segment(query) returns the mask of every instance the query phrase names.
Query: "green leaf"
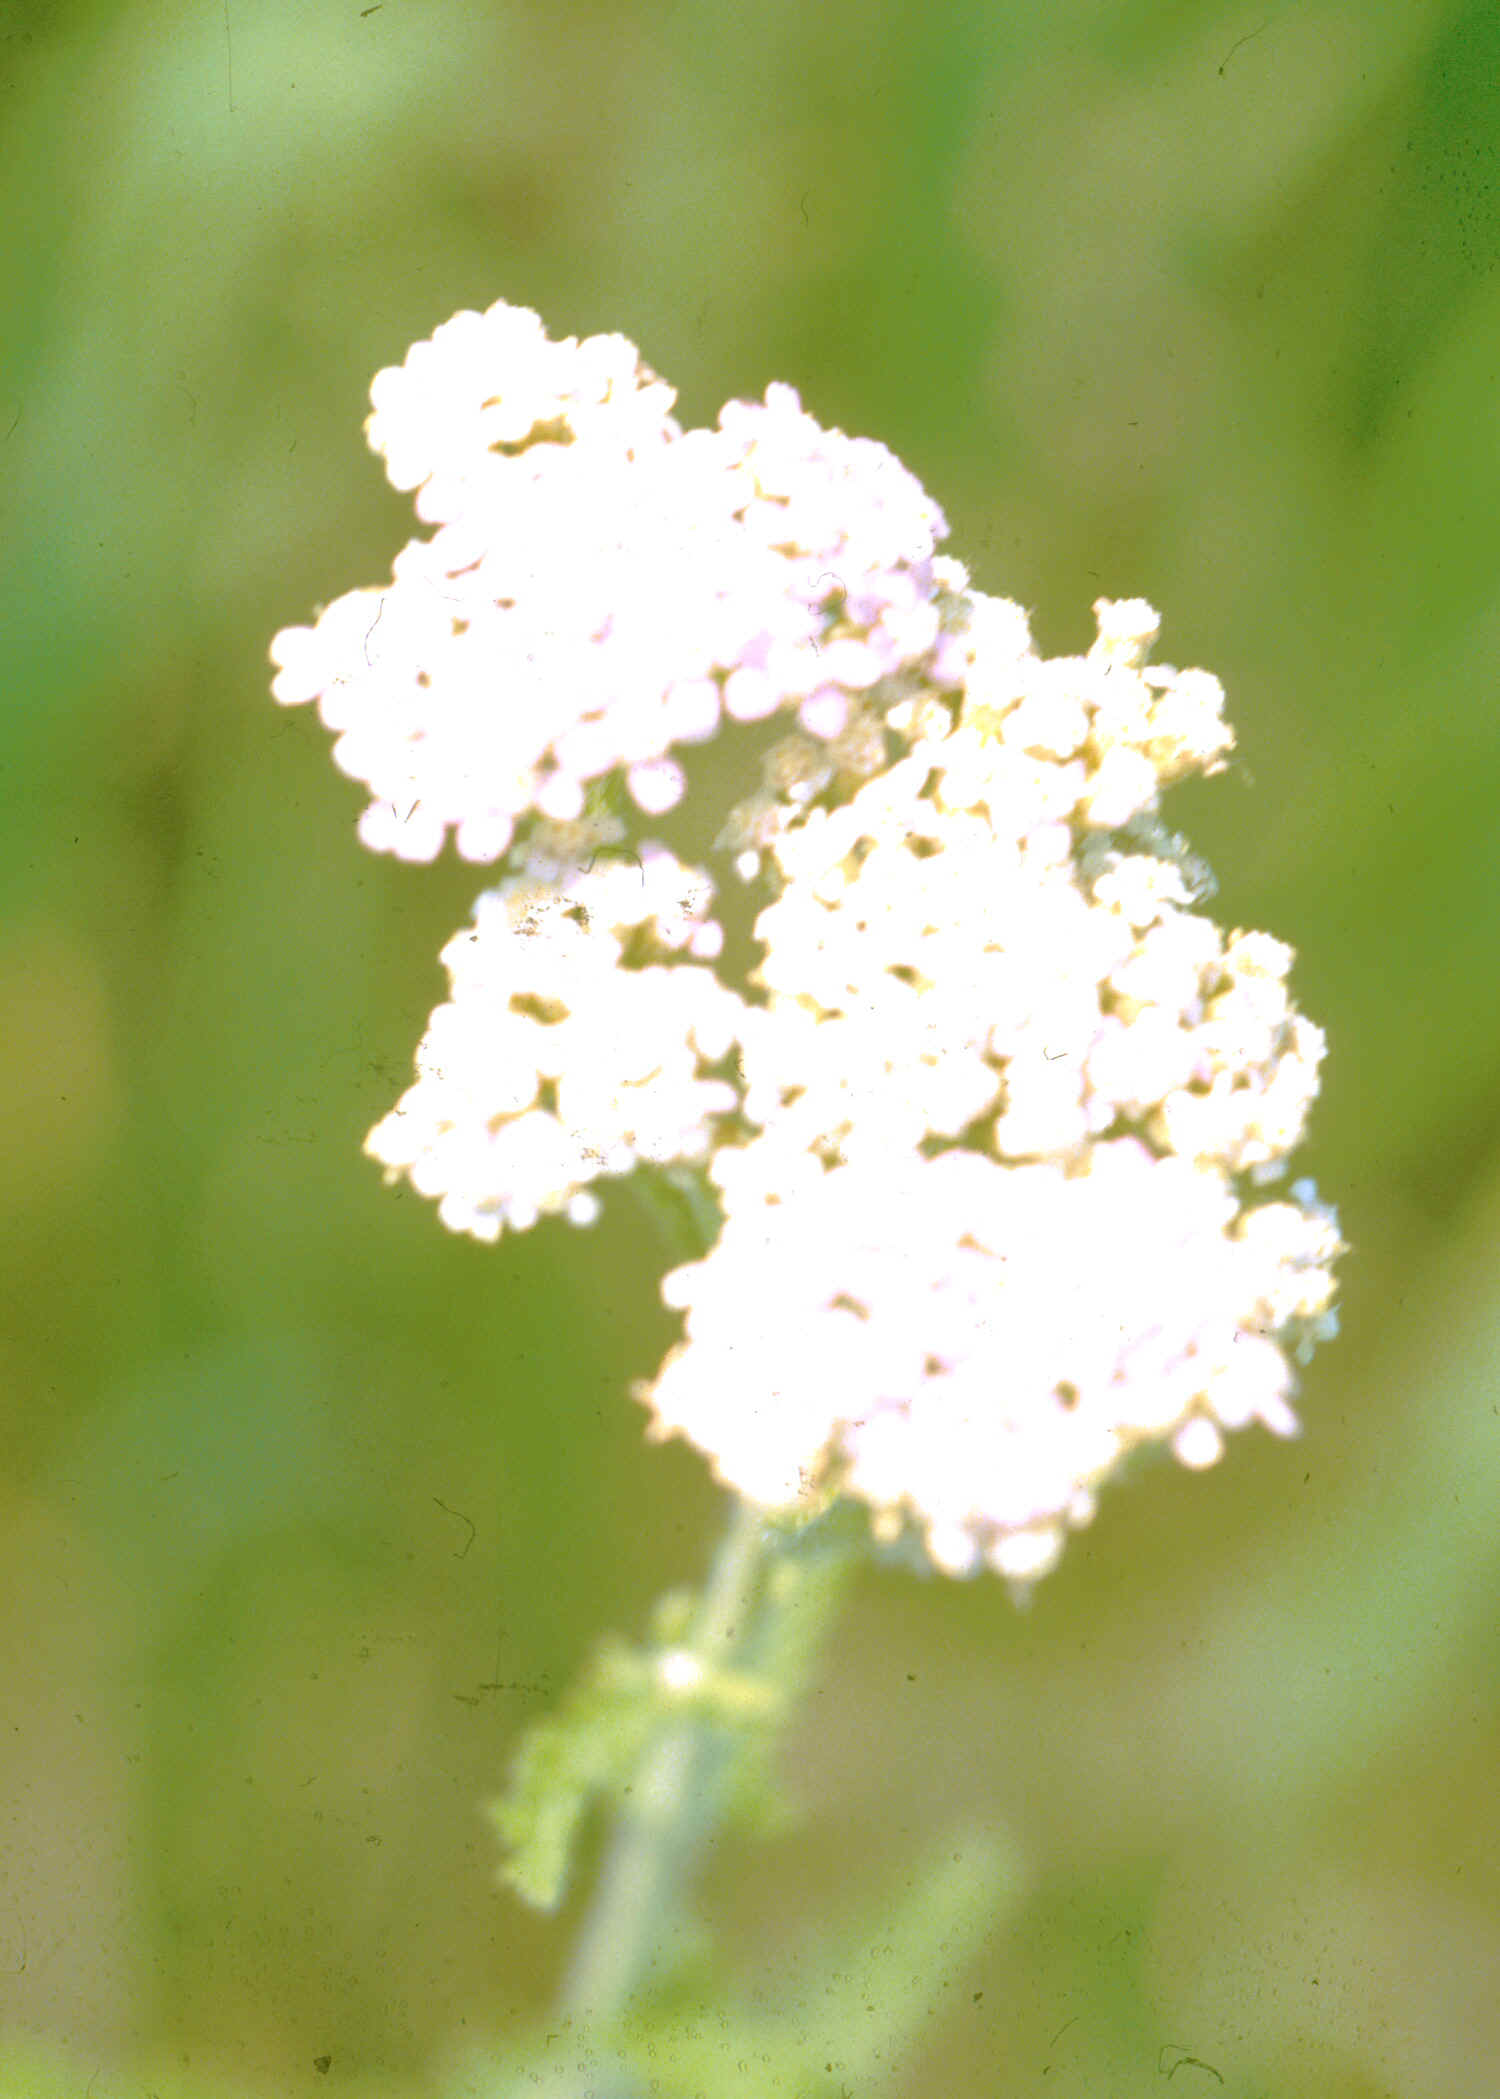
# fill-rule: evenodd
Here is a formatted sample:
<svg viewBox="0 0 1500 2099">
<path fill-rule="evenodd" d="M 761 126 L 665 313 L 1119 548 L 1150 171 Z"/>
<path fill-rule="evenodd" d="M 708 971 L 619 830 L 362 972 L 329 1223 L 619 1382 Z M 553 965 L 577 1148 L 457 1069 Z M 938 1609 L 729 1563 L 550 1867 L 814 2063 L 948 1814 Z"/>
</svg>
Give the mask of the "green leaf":
<svg viewBox="0 0 1500 2099">
<path fill-rule="evenodd" d="M 533 1725 L 521 1742 L 508 1792 L 485 1808 L 506 1852 L 499 1878 L 531 1906 L 548 1912 L 556 1908 L 565 1894 L 574 1852 L 590 1807 L 622 1792 L 661 1716 L 660 1693 L 649 1667 L 622 1642 L 606 1640 L 585 1679 L 566 1696 L 560 1712 Z"/>
</svg>

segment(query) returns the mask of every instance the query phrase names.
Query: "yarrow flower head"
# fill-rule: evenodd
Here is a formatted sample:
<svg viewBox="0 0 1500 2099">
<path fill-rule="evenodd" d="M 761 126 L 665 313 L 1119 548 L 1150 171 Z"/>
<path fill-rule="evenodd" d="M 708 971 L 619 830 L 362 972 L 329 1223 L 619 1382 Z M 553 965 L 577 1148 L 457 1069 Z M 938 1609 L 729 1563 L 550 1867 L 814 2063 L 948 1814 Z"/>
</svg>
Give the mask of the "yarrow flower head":
<svg viewBox="0 0 1500 2099">
<path fill-rule="evenodd" d="M 273 643 L 280 701 L 317 700 L 341 765 L 371 791 L 359 832 L 371 848 L 431 859 L 451 832 L 462 855 L 507 866 L 443 954 L 452 985 L 417 1054 L 417 1081 L 369 1136 L 368 1151 L 437 1202 L 445 1224 L 487 1240 L 554 1212 L 585 1224 L 599 1213 L 595 1183 L 646 1167 L 694 1182 L 718 1237 L 662 1283 L 685 1331 L 641 1397 L 658 1435 L 685 1434 L 733 1489 L 771 1509 L 845 1493 L 869 1505 L 879 1537 L 913 1531 L 944 1570 L 994 1569 L 1021 1584 L 1047 1570 L 1128 1452 L 1155 1443 L 1202 1467 L 1249 1421 L 1294 1434 L 1295 1365 L 1332 1331 L 1338 1220 L 1307 1181 L 1269 1197 L 1304 1131 L 1325 1043 L 1287 994 L 1291 950 L 1265 934 L 1223 931 L 1198 909 L 1212 881 L 1159 817 L 1164 787 L 1223 767 L 1233 746 L 1217 679 L 1150 663 L 1158 616 L 1140 600 L 1101 600 L 1085 656 L 1040 658 L 1020 607 L 973 590 L 932 500 L 883 446 L 820 428 L 785 385 L 722 410 L 716 431 L 681 432 L 668 390 L 620 336 L 550 342 L 534 314 L 503 305 L 454 319 L 373 384 L 369 438 L 435 533 L 405 548 L 385 589 L 353 592 Z M 638 829 L 683 798 L 681 752 L 721 727 L 791 715 L 717 836 L 741 881 L 761 886 L 757 962 L 741 985 L 724 982 L 714 879 Z"/>
</svg>

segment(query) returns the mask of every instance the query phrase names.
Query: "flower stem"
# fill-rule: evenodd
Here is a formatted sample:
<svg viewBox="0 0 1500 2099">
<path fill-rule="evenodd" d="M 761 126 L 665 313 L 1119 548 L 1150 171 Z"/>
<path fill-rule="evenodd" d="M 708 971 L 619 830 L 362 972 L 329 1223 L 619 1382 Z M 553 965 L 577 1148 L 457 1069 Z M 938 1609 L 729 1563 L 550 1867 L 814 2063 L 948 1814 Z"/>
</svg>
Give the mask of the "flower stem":
<svg viewBox="0 0 1500 2099">
<path fill-rule="evenodd" d="M 714 1825 L 717 1804 L 714 1780 L 725 1749 L 712 1719 L 697 1716 L 667 1725 L 648 1746 L 630 1790 L 630 1800 L 612 1836 L 592 1903 L 562 1984 L 558 2009 L 576 2021 L 592 2023 L 618 2016 L 651 1973 L 680 1915 L 683 1892 Z M 716 1558 L 687 1649 L 707 1671 L 731 1664 L 749 1638 L 768 1557 L 768 1531 L 763 1513 L 751 1503 L 736 1501 L 730 1527 Z"/>
</svg>

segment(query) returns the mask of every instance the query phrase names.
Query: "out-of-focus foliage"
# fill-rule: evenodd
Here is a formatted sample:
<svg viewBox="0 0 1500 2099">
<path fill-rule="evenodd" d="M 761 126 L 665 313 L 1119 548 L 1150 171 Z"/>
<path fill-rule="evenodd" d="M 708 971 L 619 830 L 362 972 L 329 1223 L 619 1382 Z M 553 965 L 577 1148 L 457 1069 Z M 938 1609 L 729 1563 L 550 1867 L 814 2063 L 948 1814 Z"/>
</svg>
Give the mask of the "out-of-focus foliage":
<svg viewBox="0 0 1500 2099">
<path fill-rule="evenodd" d="M 1001 1590 L 883 1572 L 864 1581 L 809 1701 L 792 1763 L 811 1818 L 759 1852 L 723 1847 L 704 1893 L 745 1976 L 862 1902 L 959 1819 L 1007 1831 L 1027 1892 L 981 1947 L 966 1937 L 902 2066 L 862 2065 L 860 2091 L 1094 2094 L 1222 2089 L 1260 2099 L 1447 2099 L 1500 2055 L 1495 1498 L 1500 1462 L 1500 898 L 1487 837 L 1497 764 L 1500 33 L 1486 0 L 999 4 L 651 5 L 14 4 L 0 19 L 0 503 L 4 712 L 0 759 L 1 1654 L 0 2013 L 4 2098 L 327 2090 L 416 2093 L 470 2042 L 538 2016 L 577 1916 L 540 1920 L 499 1889 L 484 1817 L 523 1727 L 560 1696 L 597 1632 L 638 1626 L 652 1594 L 698 1575 L 720 1520 L 715 1494 L 686 1450 L 647 1448 L 629 1391 L 673 1335 L 654 1291 L 662 1261 L 623 1191 L 591 1234 L 552 1224 L 488 1250 L 447 1236 L 359 1153 L 402 1086 L 476 871 L 375 861 L 319 725 L 268 700 L 270 633 L 385 569 L 412 523 L 360 441 L 369 378 L 460 306 L 519 300 L 561 334 L 621 329 L 678 388 L 685 423 L 785 378 L 822 420 L 887 442 L 942 503 L 978 586 L 1023 600 L 1048 651 L 1085 644 L 1095 596 L 1143 594 L 1165 613 L 1162 656 L 1222 675 L 1244 766 L 1166 804 L 1219 877 L 1218 917 L 1292 940 L 1299 1001 L 1331 1039 L 1306 1167 L 1342 1209 L 1344 1336 L 1309 1372 L 1299 1447 L 1240 1439 L 1214 1474 L 1148 1471 L 1115 1492 L 1022 1617 Z M 802 2008 L 809 2091 L 831 2059 L 815 1992 Z M 728 746 L 704 771 L 731 800 Z"/>
</svg>

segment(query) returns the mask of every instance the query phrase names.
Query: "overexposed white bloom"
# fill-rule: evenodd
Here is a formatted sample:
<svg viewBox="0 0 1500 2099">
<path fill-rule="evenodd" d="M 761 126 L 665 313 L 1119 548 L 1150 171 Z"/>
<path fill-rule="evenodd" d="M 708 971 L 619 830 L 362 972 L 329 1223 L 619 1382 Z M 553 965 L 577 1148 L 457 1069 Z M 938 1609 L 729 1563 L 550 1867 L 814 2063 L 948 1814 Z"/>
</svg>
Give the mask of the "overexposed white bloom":
<svg viewBox="0 0 1500 2099">
<path fill-rule="evenodd" d="M 649 1392 L 658 1433 L 679 1431 L 709 1451 L 722 1478 L 765 1503 L 792 1503 L 825 1479 L 868 1501 L 887 1532 L 914 1519 L 939 1565 L 966 1573 L 985 1563 L 1019 1580 L 1051 1564 L 1068 1529 L 1092 1515 L 1096 1489 L 1130 1449 L 1145 1441 L 1171 1442 L 1191 1464 L 1218 1452 L 1218 1432 L 1257 1419 L 1279 1435 L 1293 1432 L 1291 1365 L 1270 1336 L 1278 1324 L 1325 1310 L 1337 1229 L 1290 1203 L 1244 1213 L 1224 1173 L 1155 1155 L 1137 1138 L 1098 1144 L 1078 1175 L 1051 1163 L 1008 1166 L 965 1149 L 864 1159 L 805 1182 L 778 1204 L 733 1207 L 715 1251 L 667 1278 L 667 1302 L 687 1310 L 687 1333 Z"/>
<path fill-rule="evenodd" d="M 371 386 L 372 413 L 366 425 L 369 444 L 385 459 L 388 479 L 399 490 L 416 490 L 418 515 L 427 523 L 447 523 L 475 505 L 474 481 L 503 471 L 499 464 L 544 438 L 554 444 L 588 443 L 626 453 L 649 450 L 680 433 L 669 415 L 676 393 L 641 364 L 635 347 L 619 334 L 554 343 L 536 313 L 501 302 L 484 313 L 462 312 L 436 330 L 432 339 L 413 346 L 402 366 L 381 371 Z"/>
<path fill-rule="evenodd" d="M 787 385 L 769 387 L 764 403 L 728 403 L 717 430 L 684 434 L 667 412 L 674 397 L 620 336 L 549 342 L 533 313 L 503 306 L 457 317 L 374 382 L 368 434 L 398 488 L 418 488 L 418 513 L 439 529 L 402 550 L 388 585 L 351 592 L 326 608 L 314 626 L 286 629 L 273 640 L 274 696 L 285 705 L 317 700 L 342 768 L 371 791 L 359 834 L 371 849 L 431 860 L 451 831 L 467 858 L 497 860 L 527 813 L 576 814 L 590 784 L 622 767 L 638 807 L 659 814 L 681 790 L 668 754 L 714 734 L 722 717 L 753 722 L 834 688 L 856 694 L 911 667 L 934 669 L 945 572 L 932 558 L 946 527 L 938 508 L 885 446 L 821 428 Z"/>
<path fill-rule="evenodd" d="M 944 1570 L 1038 1577 L 1130 1450 L 1156 1443 L 1197 1469 L 1248 1423 L 1294 1434 L 1295 1368 L 1330 1331 L 1339 1228 L 1308 1182 L 1267 1197 L 1302 1137 L 1326 1045 L 1288 996 L 1291 950 L 1266 934 L 1221 928 L 1200 909 L 1210 878 L 1159 819 L 1164 788 L 1223 768 L 1234 745 L 1217 679 L 1149 661 L 1161 621 L 1145 601 L 1101 599 L 1085 654 L 1041 658 L 1021 607 L 972 589 L 932 499 L 884 446 L 822 428 L 785 384 L 724 408 L 715 431 L 681 431 L 669 389 L 620 335 L 551 341 L 535 313 L 503 305 L 454 318 L 374 383 L 368 437 L 433 534 L 404 548 L 386 587 L 352 592 L 272 643 L 280 702 L 317 701 L 340 766 L 370 790 L 358 833 L 369 848 L 424 861 L 443 848 L 508 867 L 443 953 L 452 985 L 418 1049 L 416 1082 L 368 1137 L 367 1150 L 437 1204 L 446 1225 L 488 1240 L 551 1213 L 589 1222 L 599 1182 L 649 1164 L 686 1174 L 723 1220 L 716 1242 L 663 1281 L 684 1333 L 641 1396 L 657 1433 L 688 1436 L 729 1486 L 771 1508 L 837 1489 L 866 1502 L 882 1537 L 912 1528 Z M 712 878 L 633 830 L 693 792 L 682 754 L 729 723 L 763 724 L 758 783 L 710 820 L 739 878 L 763 884 L 756 960 L 742 985 L 725 983 Z"/>
<path fill-rule="evenodd" d="M 1325 1044 L 1287 998 L 1290 950 L 1264 934 L 1225 933 L 1196 910 L 1181 866 L 1109 835 L 1154 815 L 1159 788 L 1189 765 L 1215 770 L 1231 745 L 1215 681 L 1139 665 L 1150 608 L 1099 604 L 1100 644 L 1085 658 L 1037 660 L 1016 610 L 976 599 L 958 710 L 912 710 L 909 753 L 829 807 L 785 796 L 763 834 L 780 891 L 756 921 L 764 952 L 751 980 L 766 996 L 741 1023 L 744 1137 L 728 1136 L 707 1165 L 727 1218 L 716 1247 L 666 1280 L 687 1331 L 644 1397 L 658 1433 L 685 1433 L 740 1492 L 776 1504 L 834 1485 L 869 1502 L 884 1533 L 915 1524 L 941 1567 L 1032 1579 L 1054 1562 L 1068 1528 L 1090 1520 L 1101 1481 L 1140 1443 L 1164 1443 L 1192 1468 L 1215 1461 L 1227 1431 L 1256 1420 L 1280 1435 L 1294 1432 L 1292 1356 L 1329 1331 L 1338 1226 L 1314 1199 L 1257 1204 L 1254 1191 L 1300 1141 Z M 1134 782 L 1101 820 L 1101 779 Z"/>
<path fill-rule="evenodd" d="M 708 882 L 648 842 L 637 861 L 612 859 L 550 879 L 532 872 L 513 875 L 479 897 L 473 923 L 442 950 L 451 985 L 449 1000 L 435 1011 L 417 1053 L 417 1081 L 367 1138 L 366 1151 L 438 1203 L 444 1224 L 487 1241 L 556 1212 L 584 1224 L 598 1215 L 593 1182 L 630 1172 L 640 1161 L 665 1164 L 707 1157 L 714 1119 L 737 1106 L 736 1090 L 704 1073 L 731 1048 L 741 1003 L 706 967 L 648 958 L 716 951 Z"/>
</svg>

